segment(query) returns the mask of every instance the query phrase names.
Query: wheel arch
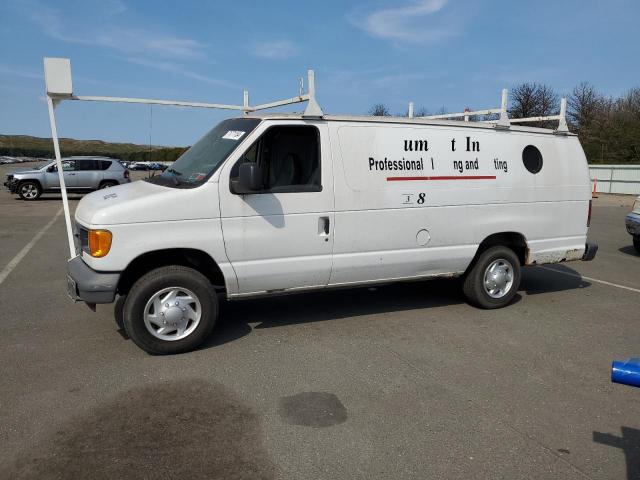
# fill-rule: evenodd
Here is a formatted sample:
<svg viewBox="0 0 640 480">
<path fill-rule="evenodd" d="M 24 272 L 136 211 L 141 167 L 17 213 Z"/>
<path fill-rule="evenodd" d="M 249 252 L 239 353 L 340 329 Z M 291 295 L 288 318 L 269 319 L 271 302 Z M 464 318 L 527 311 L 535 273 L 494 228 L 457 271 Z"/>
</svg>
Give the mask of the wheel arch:
<svg viewBox="0 0 640 480">
<path fill-rule="evenodd" d="M 504 246 L 513 250 L 520 262 L 521 266 L 528 264 L 529 251 L 528 244 L 525 236 L 519 232 L 508 231 L 494 233 L 484 238 L 478 247 L 475 255 L 468 268 L 472 268 L 480 255 L 489 248 L 496 246 Z"/>
<path fill-rule="evenodd" d="M 42 192 L 44 189 L 42 182 L 39 179 L 35 178 L 25 178 L 23 179 L 17 179 L 17 187 L 19 188 L 23 183 L 28 182 L 32 182 L 38 184 Z"/>
<path fill-rule="evenodd" d="M 118 284 L 117 290 L 120 295 L 126 294 L 137 280 L 143 275 L 154 269 L 165 266 L 174 265 L 180 265 L 192 268 L 198 271 L 207 277 L 216 291 L 226 292 L 226 283 L 222 271 L 215 260 L 207 253 L 201 250 L 186 248 L 172 248 L 147 252 L 137 257 L 129 263 L 121 275 Z"/>
</svg>

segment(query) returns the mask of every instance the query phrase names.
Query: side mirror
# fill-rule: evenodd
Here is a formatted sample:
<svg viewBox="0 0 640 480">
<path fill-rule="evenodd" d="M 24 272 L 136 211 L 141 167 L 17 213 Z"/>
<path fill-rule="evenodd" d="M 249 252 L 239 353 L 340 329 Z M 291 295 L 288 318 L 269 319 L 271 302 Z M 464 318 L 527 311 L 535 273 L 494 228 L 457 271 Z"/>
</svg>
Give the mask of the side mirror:
<svg viewBox="0 0 640 480">
<path fill-rule="evenodd" d="M 48 167 L 47 172 L 56 172 L 57 170 L 55 165 L 51 165 L 53 166 Z"/>
<path fill-rule="evenodd" d="M 246 162 L 239 165 L 238 193 L 249 193 L 261 191 L 264 187 L 263 180 L 263 174 L 262 169 L 258 164 L 251 162 Z"/>
</svg>

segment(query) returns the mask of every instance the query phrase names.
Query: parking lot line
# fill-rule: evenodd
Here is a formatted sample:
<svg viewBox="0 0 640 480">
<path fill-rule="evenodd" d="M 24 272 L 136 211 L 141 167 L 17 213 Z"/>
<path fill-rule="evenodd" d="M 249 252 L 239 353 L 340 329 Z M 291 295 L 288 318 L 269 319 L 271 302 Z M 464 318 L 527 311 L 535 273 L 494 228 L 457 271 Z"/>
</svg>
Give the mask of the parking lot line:
<svg viewBox="0 0 640 480">
<path fill-rule="evenodd" d="M 539 268 L 546 270 L 558 273 L 576 278 L 580 278 L 585 280 L 610 286 L 635 292 L 640 294 L 640 289 L 633 288 L 628 286 L 618 284 L 586 276 L 558 270 L 549 267 L 541 266 Z"/>
<path fill-rule="evenodd" d="M 28 253 L 31 249 L 62 214 L 63 210 L 61 207 L 54 217 L 40 230 L 34 236 L 12 260 L 8 263 L 0 273 L 0 286 L 13 270 Z"/>
</svg>

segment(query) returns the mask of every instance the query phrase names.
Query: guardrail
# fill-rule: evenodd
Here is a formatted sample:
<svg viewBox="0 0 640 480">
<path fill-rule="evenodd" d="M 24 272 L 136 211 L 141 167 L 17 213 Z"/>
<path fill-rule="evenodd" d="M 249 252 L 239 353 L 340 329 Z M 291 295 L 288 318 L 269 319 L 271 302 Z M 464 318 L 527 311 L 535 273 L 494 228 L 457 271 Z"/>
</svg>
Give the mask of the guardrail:
<svg viewBox="0 0 640 480">
<path fill-rule="evenodd" d="M 640 165 L 589 165 L 591 182 L 596 181 L 596 191 L 600 193 L 606 193 L 629 194 L 640 195 Z"/>
</svg>

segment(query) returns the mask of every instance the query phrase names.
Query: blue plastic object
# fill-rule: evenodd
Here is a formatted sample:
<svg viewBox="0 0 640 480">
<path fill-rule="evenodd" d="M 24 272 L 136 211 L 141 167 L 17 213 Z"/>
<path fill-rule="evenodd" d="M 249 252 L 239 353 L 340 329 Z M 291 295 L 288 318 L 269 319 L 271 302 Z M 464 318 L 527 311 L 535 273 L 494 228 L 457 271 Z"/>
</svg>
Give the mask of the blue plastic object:
<svg viewBox="0 0 640 480">
<path fill-rule="evenodd" d="M 612 382 L 635 387 L 640 387 L 640 358 L 632 358 L 625 361 L 613 361 L 612 364 L 611 378 Z"/>
</svg>

